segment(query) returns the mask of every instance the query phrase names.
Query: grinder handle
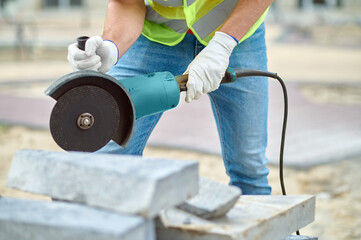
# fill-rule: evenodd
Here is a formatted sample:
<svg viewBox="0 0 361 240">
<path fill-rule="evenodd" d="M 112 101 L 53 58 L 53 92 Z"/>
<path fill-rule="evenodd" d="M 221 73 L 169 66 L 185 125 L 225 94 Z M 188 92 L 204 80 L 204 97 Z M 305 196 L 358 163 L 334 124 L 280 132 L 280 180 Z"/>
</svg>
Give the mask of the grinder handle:
<svg viewBox="0 0 361 240">
<path fill-rule="evenodd" d="M 77 42 L 78 46 L 79 49 L 85 51 L 85 47 L 86 41 L 90 38 L 87 36 L 81 36 L 77 38 Z"/>
<path fill-rule="evenodd" d="M 237 76 L 235 71 L 231 68 L 227 68 L 226 72 L 220 83 L 221 84 L 229 83 L 234 82 L 237 80 Z M 185 75 L 181 75 L 175 76 L 176 81 L 177 80 L 179 87 L 180 91 L 187 91 L 187 89 L 186 85 L 188 81 L 188 74 L 183 74 Z"/>
</svg>

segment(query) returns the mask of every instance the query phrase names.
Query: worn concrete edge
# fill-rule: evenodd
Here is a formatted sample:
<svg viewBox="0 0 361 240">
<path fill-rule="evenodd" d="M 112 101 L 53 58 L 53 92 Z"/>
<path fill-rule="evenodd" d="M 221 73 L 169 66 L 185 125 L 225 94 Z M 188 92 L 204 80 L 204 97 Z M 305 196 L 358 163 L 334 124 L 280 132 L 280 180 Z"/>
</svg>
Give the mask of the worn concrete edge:
<svg viewBox="0 0 361 240">
<path fill-rule="evenodd" d="M 150 216 L 154 217 L 158 216 L 159 212 L 164 209 L 175 206 L 180 204 L 186 200 L 198 194 L 199 189 L 198 184 L 191 184 L 199 181 L 199 167 L 198 163 L 193 163 L 195 164 L 190 164 L 186 166 L 180 171 L 176 172 L 172 174 L 172 179 L 167 179 L 164 177 L 157 182 L 157 186 L 155 188 L 156 192 L 155 192 L 151 201 L 154 207 L 155 205 L 154 211 L 149 213 Z M 174 180 L 180 181 L 185 185 L 189 184 L 193 188 L 188 193 L 182 190 L 183 188 L 177 185 L 177 183 L 171 183 L 171 180 L 176 181 Z M 170 205 L 165 203 L 169 198 L 173 198 L 174 204 Z M 162 188 L 166 193 L 160 198 L 156 196 L 161 196 L 157 192 L 162 192 Z M 184 172 L 189 172 L 186 176 Z M 180 198 L 178 193 L 182 194 Z"/>
<path fill-rule="evenodd" d="M 261 220 L 257 226 L 253 226 L 246 228 L 240 233 L 227 234 L 227 231 L 221 229 L 228 227 L 225 225 L 220 228 L 213 228 L 218 225 L 210 220 L 206 220 L 199 217 L 183 211 L 183 214 L 199 220 L 203 222 L 208 223 L 208 227 L 203 227 L 197 228 L 197 225 L 190 224 L 189 226 L 185 225 L 177 226 L 168 225 L 159 218 L 156 219 L 156 227 L 158 236 L 162 236 L 171 234 L 172 237 L 177 236 L 174 240 L 187 240 L 189 236 L 196 236 L 198 240 L 218 240 L 216 239 L 225 240 L 233 240 L 237 239 L 248 240 L 253 240 L 258 238 L 259 228 L 263 225 L 270 225 L 262 232 L 265 237 L 261 240 L 281 240 L 288 236 L 292 233 L 314 221 L 315 213 L 315 196 L 307 195 L 290 195 L 286 197 L 302 197 L 298 203 L 269 218 Z M 285 216 L 281 220 L 281 225 L 289 224 L 289 219 L 292 219 L 294 223 L 294 229 L 288 231 L 278 228 L 280 221 L 274 219 L 281 215 Z M 311 217 L 305 213 L 308 209 L 311 213 Z M 264 206 L 271 206 L 273 203 L 265 203 Z M 248 195 L 240 198 L 241 199 L 247 199 Z M 297 212 L 300 213 L 293 217 Z M 163 240 L 168 238 L 159 238 Z M 247 201 L 252 201 L 252 198 Z M 277 236 L 277 238 L 273 237 Z"/>
<path fill-rule="evenodd" d="M 241 195 L 241 193 L 238 197 L 231 201 L 220 206 L 222 207 L 219 208 L 224 208 L 228 205 L 229 207 L 228 208 L 223 210 L 223 211 L 218 210 L 213 214 L 211 216 L 207 216 L 208 218 L 213 219 L 225 216 L 231 209 L 236 203 Z"/>
<path fill-rule="evenodd" d="M 247 230 L 249 235 L 245 238 L 250 240 L 254 239 L 254 232 L 260 225 L 264 225 L 269 223 L 272 224 L 268 227 L 269 231 L 268 235 L 272 235 L 272 239 L 266 237 L 261 240 L 275 240 L 273 237 L 278 236 L 280 237 L 277 239 L 282 239 L 313 222 L 315 218 L 315 204 L 316 200 L 315 196 L 311 195 L 288 195 L 284 197 L 304 197 L 304 199 L 299 202 L 291 208 L 285 209 L 280 213 L 270 218 L 266 219 L 262 222 L 256 227 L 251 227 Z M 293 222 L 296 227 L 290 232 L 282 229 L 277 228 L 277 225 L 284 225 L 289 224 L 289 218 Z M 276 225 L 274 219 L 281 215 L 285 216 L 282 218 L 277 220 L 277 224 Z M 308 209 L 311 213 L 311 215 L 305 213 Z M 295 216 L 296 213 L 300 213 Z"/>
<path fill-rule="evenodd" d="M 231 236 L 216 232 L 211 232 L 212 236 L 208 234 L 207 230 L 217 225 L 212 223 L 207 227 L 199 227 L 196 225 L 191 224 L 180 227 L 169 226 L 161 220 L 161 217 L 157 217 L 155 220 L 155 223 L 157 239 L 162 240 L 168 240 L 170 235 L 172 240 L 187 240 L 191 239 L 202 240 L 234 240 Z M 177 208 L 177 211 L 181 211 L 184 214 L 205 222 L 210 220 L 203 219 L 197 216 Z"/>
<path fill-rule="evenodd" d="M 238 198 L 225 204 L 220 205 L 219 208 L 221 209 L 225 208 L 225 206 L 229 205 L 230 207 L 221 211 L 219 209 L 215 210 L 217 211 L 209 212 L 205 209 L 201 209 L 194 206 L 190 204 L 182 204 L 177 206 L 177 208 L 184 211 L 202 218 L 211 220 L 217 218 L 222 217 L 228 213 L 229 211 L 235 204 L 238 200 Z"/>
<path fill-rule="evenodd" d="M 204 200 L 197 199 L 194 203 L 192 198 L 177 206 L 177 208 L 190 213 L 199 217 L 206 219 L 212 219 L 221 217 L 227 214 L 230 210 L 235 204 L 238 200 L 242 193 L 241 189 L 235 186 L 230 185 L 226 185 L 208 178 L 201 176 L 199 180 L 199 188 L 200 192 L 198 194 L 202 195 L 200 199 L 204 199 L 211 190 L 215 195 L 217 190 L 213 189 L 208 189 L 207 185 L 210 184 L 218 186 L 222 186 L 222 194 L 225 190 L 228 194 L 225 199 L 228 201 L 223 201 L 223 204 L 219 204 L 218 207 L 210 211 L 210 209 L 204 206 Z M 229 199 L 231 194 L 233 199 Z M 199 195 L 196 195 L 195 198 Z"/>
<path fill-rule="evenodd" d="M 152 210 L 145 205 L 143 207 L 139 207 L 137 212 L 131 212 L 134 214 L 149 218 L 153 218 L 157 216 L 160 210 L 174 206 L 195 195 L 198 193 L 198 184 L 193 184 L 198 182 L 198 163 L 195 161 L 185 161 L 177 159 L 169 159 L 176 162 L 181 163 L 179 168 L 175 168 L 170 172 L 161 174 L 162 178 L 153 179 L 152 175 L 147 177 L 148 181 L 153 182 L 154 186 L 152 187 L 153 191 L 157 191 L 162 193 L 160 197 L 156 198 L 157 194 L 155 192 L 153 198 L 149 198 L 147 201 L 148 206 L 152 206 Z M 68 154 L 64 152 L 60 152 L 23 149 L 25 150 L 19 150 L 15 153 L 6 184 L 6 186 L 18 190 L 45 196 L 51 196 L 57 199 L 85 205 L 110 211 L 116 211 L 116 212 L 129 214 L 130 212 L 113 207 L 105 207 L 105 205 L 98 204 L 94 202 L 84 202 L 53 195 L 51 192 L 43 192 L 45 191 L 34 188 L 30 189 L 26 186 L 18 187 L 17 184 L 12 182 L 12 173 L 11 169 L 15 167 L 21 163 L 23 153 L 28 154 L 35 154 L 40 153 L 44 154 L 48 153 L 61 154 Z M 187 181 L 191 187 L 187 188 L 179 188 L 179 179 L 183 179 L 183 181 Z M 73 152 L 75 157 L 77 153 L 78 155 L 88 154 L 97 158 L 101 158 L 104 154 L 97 154 Z M 67 158 L 63 162 L 73 165 L 79 166 L 78 164 Z M 145 158 L 148 159 L 152 159 L 166 162 L 168 159 L 154 158 Z M 106 155 L 110 157 L 109 161 L 113 161 L 115 157 L 114 155 Z M 125 156 L 131 158 L 139 158 L 141 157 Z M 16 162 L 18 154 L 20 162 Z M 92 169 L 92 167 L 87 165 L 87 168 Z M 158 203 L 166 203 L 163 206 Z M 107 172 L 110 169 L 104 168 Z M 51 186 L 47 186 L 48 189 L 51 189 Z M 121 178 L 124 173 L 120 173 Z M 183 193 L 181 195 L 175 193 Z M 139 176 L 134 177 L 139 179 Z"/>
<path fill-rule="evenodd" d="M 19 235 L 19 226 L 22 226 L 26 229 L 23 237 L 30 240 L 33 238 L 27 238 L 29 235 L 34 236 L 38 236 L 47 233 L 54 234 L 57 232 L 61 235 L 65 229 L 68 231 L 66 239 L 73 239 L 70 234 L 74 234 L 78 237 L 81 235 L 93 236 L 94 235 L 99 237 L 104 235 L 108 236 L 108 239 L 119 239 L 119 237 L 126 235 L 138 235 L 150 236 L 142 239 L 154 239 L 155 233 L 154 229 L 155 225 L 154 221 L 137 216 L 127 214 L 117 213 L 101 209 L 94 208 L 74 203 L 64 202 L 59 202 L 39 201 L 35 200 L 0 196 L 0 201 L 3 200 L 7 201 L 16 205 L 17 203 L 26 204 L 27 211 L 26 214 L 32 214 L 27 219 L 22 212 L 20 218 L 11 215 L 5 216 L 0 213 L 0 229 L 4 228 L 6 232 L 0 232 L 0 240 L 3 233 L 4 234 L 12 234 Z M 113 219 L 113 221 L 125 220 L 127 219 L 132 221 L 131 225 L 124 228 L 112 227 L 105 229 L 99 226 L 93 224 L 100 219 L 96 218 L 81 218 L 76 220 L 77 222 L 75 225 L 66 221 L 66 215 L 75 212 L 83 214 L 85 213 L 95 217 L 96 216 L 107 219 Z M 57 218 L 56 213 L 60 213 L 60 223 L 50 218 Z M 35 239 L 43 239 L 41 236 Z M 35 207 L 35 210 L 34 210 L 30 207 Z"/>
</svg>

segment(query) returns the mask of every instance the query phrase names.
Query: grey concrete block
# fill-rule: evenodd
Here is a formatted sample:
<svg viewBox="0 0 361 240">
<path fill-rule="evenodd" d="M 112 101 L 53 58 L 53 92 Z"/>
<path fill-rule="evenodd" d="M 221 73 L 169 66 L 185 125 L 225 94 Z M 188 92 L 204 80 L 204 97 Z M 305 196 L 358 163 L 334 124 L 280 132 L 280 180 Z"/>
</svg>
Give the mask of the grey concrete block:
<svg viewBox="0 0 361 240">
<path fill-rule="evenodd" d="M 0 239 L 7 240 L 42 240 L 46 239 L 57 240 L 132 240 L 136 239 L 143 240 L 155 240 L 154 224 L 152 220 L 148 220 L 138 216 L 131 216 L 92 208 L 75 204 L 60 202 L 46 202 L 12 198 L 4 198 L 0 197 Z"/>
<path fill-rule="evenodd" d="M 318 238 L 316 237 L 307 236 L 299 235 L 291 235 L 284 239 L 285 240 L 318 240 Z"/>
<path fill-rule="evenodd" d="M 194 197 L 185 201 L 184 203 L 178 206 L 178 208 L 197 216 L 208 219 L 220 217 L 225 215 L 234 205 L 241 194 L 241 190 L 237 187 L 233 186 L 228 186 L 214 181 L 204 177 L 200 177 L 199 182 L 199 193 Z"/>
<path fill-rule="evenodd" d="M 196 195 L 198 190 L 198 163 L 189 161 L 144 158 L 133 156 L 71 152 L 56 152 L 29 150 L 22 150 L 15 153 L 8 177 L 6 186 L 34 193 L 48 195 L 56 199 L 80 203 L 102 208 L 114 211 L 140 215 L 149 218 L 153 218 L 163 209 L 180 204 L 190 197 Z"/>
<path fill-rule="evenodd" d="M 246 195 L 239 198 L 235 206 L 223 217 L 210 220 L 203 219 L 176 208 L 173 208 L 162 211 L 156 222 L 157 236 L 157 240 L 186 240 L 190 239 L 195 240 L 252 240 L 256 239 L 269 240 L 281 240 L 297 230 L 314 221 L 315 209 L 315 197 L 311 196 L 248 196 Z"/>
</svg>

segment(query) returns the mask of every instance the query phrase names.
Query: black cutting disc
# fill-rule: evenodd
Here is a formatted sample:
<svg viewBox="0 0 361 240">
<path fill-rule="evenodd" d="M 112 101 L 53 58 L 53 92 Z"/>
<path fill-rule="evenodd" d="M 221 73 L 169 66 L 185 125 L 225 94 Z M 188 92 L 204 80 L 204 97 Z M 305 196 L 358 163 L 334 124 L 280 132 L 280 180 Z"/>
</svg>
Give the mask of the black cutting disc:
<svg viewBox="0 0 361 240">
<path fill-rule="evenodd" d="M 74 151 L 93 152 L 98 150 L 107 144 L 111 140 L 117 129 L 119 124 L 120 118 L 119 108 L 117 103 L 111 94 L 100 87 L 88 85 L 83 85 L 72 89 L 63 94 L 58 100 L 52 111 L 50 119 L 50 130 L 53 138 L 58 145 L 63 149 L 67 151 Z"/>
</svg>

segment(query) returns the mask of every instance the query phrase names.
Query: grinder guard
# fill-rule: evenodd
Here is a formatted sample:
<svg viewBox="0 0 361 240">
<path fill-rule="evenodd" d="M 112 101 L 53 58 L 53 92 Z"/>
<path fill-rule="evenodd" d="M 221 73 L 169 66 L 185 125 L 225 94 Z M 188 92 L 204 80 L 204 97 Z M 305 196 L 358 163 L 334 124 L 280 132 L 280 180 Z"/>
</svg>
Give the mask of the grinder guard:
<svg viewBox="0 0 361 240">
<path fill-rule="evenodd" d="M 95 86 L 103 89 L 111 95 L 117 103 L 119 111 L 119 123 L 116 129 L 104 129 L 101 131 L 112 131 L 112 138 L 107 140 L 112 140 L 118 143 L 120 146 L 125 147 L 131 138 L 134 129 L 135 119 L 135 109 L 130 96 L 128 92 L 117 80 L 110 76 L 102 73 L 90 70 L 84 70 L 70 73 L 65 75 L 57 80 L 46 89 L 45 94 L 50 96 L 57 101 L 66 93 L 72 89 L 83 86 Z M 88 150 L 70 149 L 66 149 L 64 150 L 79 151 L 86 151 Z M 89 141 L 96 141 L 96 139 L 89 139 Z M 55 129 L 50 126 L 51 131 Z M 53 116 L 55 108 L 55 106 L 52 113 Z M 111 116 L 101 116 L 105 118 Z M 97 123 L 97 119 L 95 119 L 95 123 Z M 109 142 L 108 141 L 104 143 L 104 145 Z M 55 138 L 53 139 L 57 142 Z"/>
</svg>

